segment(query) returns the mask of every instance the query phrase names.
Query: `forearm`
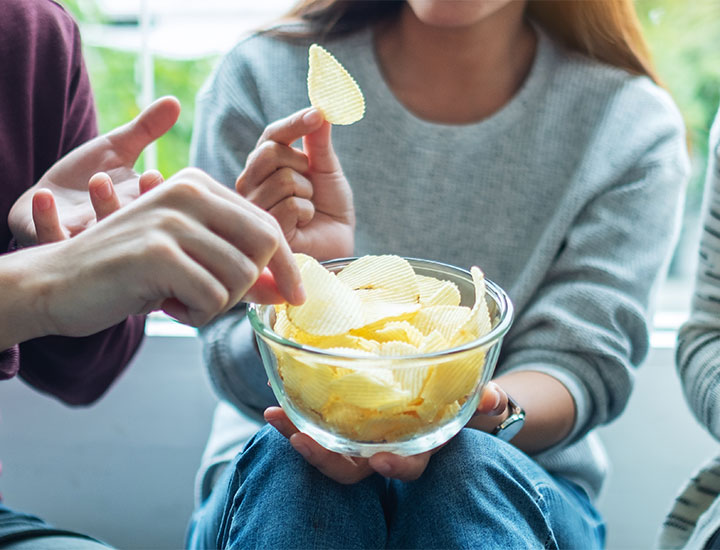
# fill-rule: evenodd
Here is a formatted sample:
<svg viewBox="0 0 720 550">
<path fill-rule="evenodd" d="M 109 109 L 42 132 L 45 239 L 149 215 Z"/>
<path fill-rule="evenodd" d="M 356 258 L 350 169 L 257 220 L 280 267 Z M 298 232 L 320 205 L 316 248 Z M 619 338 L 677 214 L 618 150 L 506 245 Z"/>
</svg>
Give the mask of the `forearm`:
<svg viewBox="0 0 720 550">
<path fill-rule="evenodd" d="M 691 410 L 698 420 L 716 439 L 720 440 L 720 363 L 718 359 L 720 352 L 720 327 L 717 323 L 695 324 L 691 321 L 682 328 L 679 334 L 676 358 L 677 368 L 687 402 Z"/>
<path fill-rule="evenodd" d="M 575 404 L 572 396 L 564 384 L 557 379 L 543 372 L 531 371 L 516 371 L 499 377 L 493 380 L 505 391 L 525 410 L 526 415 L 524 427 L 512 440 L 512 444 L 529 454 L 538 453 L 562 441 L 572 430 L 575 418 Z M 468 427 L 490 432 L 505 419 L 505 414 L 498 417 L 479 415 L 471 420 Z"/>
<path fill-rule="evenodd" d="M 44 291 L 38 277 L 33 272 L 33 264 L 30 251 L 20 251 L 0 256 L 0 286 L 3 290 L 0 294 L 0 350 L 5 350 L 18 343 L 49 334 L 44 318 L 38 310 L 38 298 Z"/>
<path fill-rule="evenodd" d="M 59 335 L 46 306 L 49 296 L 62 291 L 63 277 L 53 276 L 52 266 L 57 267 L 58 259 L 53 249 L 62 245 L 55 244 L 21 250 L 0 257 L 0 288 L 8 290 L 0 294 L 0 350 L 6 350 L 19 343 L 19 358 L 14 354 L 20 375 L 30 384 L 71 404 L 87 404 L 97 399 L 128 364 L 142 340 L 144 332 L 144 316 L 134 316 L 97 333 L 81 337 L 70 337 Z"/>
</svg>

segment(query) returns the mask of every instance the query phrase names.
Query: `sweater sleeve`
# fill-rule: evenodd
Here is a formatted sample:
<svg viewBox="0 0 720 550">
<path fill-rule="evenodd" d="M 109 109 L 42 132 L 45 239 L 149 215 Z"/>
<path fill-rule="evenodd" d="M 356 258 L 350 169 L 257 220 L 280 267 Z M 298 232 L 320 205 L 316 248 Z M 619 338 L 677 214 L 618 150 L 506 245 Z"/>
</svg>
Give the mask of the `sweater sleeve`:
<svg viewBox="0 0 720 550">
<path fill-rule="evenodd" d="M 693 413 L 699 421 L 716 439 L 720 440 L 720 110 L 711 129 L 710 143 L 703 209 L 703 215 L 699 254 L 694 291 L 689 320 L 680 328 L 676 352 L 677 369 L 687 401 Z"/>
<path fill-rule="evenodd" d="M 61 157 L 97 134 L 97 126 L 92 90 L 82 55 L 80 34 L 74 20 L 59 4 L 46 0 L 40 1 L 10 0 L 4 7 L 13 15 L 8 17 L 16 26 L 8 40 L 15 36 L 14 46 L 18 48 L 18 54 L 9 56 L 13 61 L 6 69 L 14 80 L 13 92 L 2 86 L 3 95 L 13 93 L 5 99 L 18 105 L 8 120 L 12 122 L 13 139 L 0 141 L 16 150 L 8 149 L 7 155 L 17 169 L 10 169 L 14 180 L 8 183 L 13 193 L 12 201 L 33 183 Z M 100 397 L 131 359 L 143 338 L 144 317 L 138 316 L 89 337 L 73 338 L 54 336 L 30 340 L 0 354 L 0 367 L 4 374 L 7 368 L 18 370 L 21 377 L 40 391 L 49 393 L 70 404 L 87 404 Z M 13 108 L 6 104 L 3 109 L 8 112 Z M 21 47 L 20 40 L 27 42 L 26 47 Z"/>
<path fill-rule="evenodd" d="M 670 110 L 660 103 L 645 120 L 644 141 L 637 144 L 638 154 L 626 169 L 584 206 L 570 228 L 561 248 L 550 265 L 540 286 L 525 310 L 516 321 L 511 338 L 506 342 L 498 371 L 527 370 L 546 372 L 564 383 L 575 401 L 576 417 L 572 432 L 559 446 L 577 441 L 595 427 L 615 419 L 625 408 L 633 385 L 634 371 L 646 358 L 649 348 L 649 329 L 651 325 L 653 296 L 669 262 L 678 232 L 684 188 L 689 169 L 682 121 L 674 108 Z"/>
<path fill-rule="evenodd" d="M 191 148 L 191 164 L 200 168 L 232 189 L 259 137 L 267 124 L 259 101 L 253 101 L 257 96 L 249 69 L 231 51 L 198 95 L 196 103 L 196 116 Z M 263 410 L 277 402 L 271 390 L 267 385 L 267 378 L 259 353 L 255 347 L 253 331 L 245 317 L 245 308 L 240 306 L 219 317 L 200 330 L 203 346 L 203 356 L 210 379 L 218 396 L 232 404 L 252 419 L 263 422 Z"/>
</svg>

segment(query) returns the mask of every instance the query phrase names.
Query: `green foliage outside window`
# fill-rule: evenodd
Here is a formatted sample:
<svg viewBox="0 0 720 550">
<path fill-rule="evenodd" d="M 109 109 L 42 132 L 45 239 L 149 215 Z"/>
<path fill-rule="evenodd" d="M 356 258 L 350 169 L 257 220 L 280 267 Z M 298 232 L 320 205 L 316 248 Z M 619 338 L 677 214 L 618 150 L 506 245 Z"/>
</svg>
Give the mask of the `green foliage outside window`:
<svg viewBox="0 0 720 550">
<path fill-rule="evenodd" d="M 182 107 L 180 119 L 167 135 L 157 142 L 157 167 L 164 176 L 168 177 L 188 165 L 189 148 L 193 124 L 195 95 L 211 71 L 217 59 L 213 57 L 188 60 L 179 60 L 156 57 L 154 61 L 155 96 L 172 95 L 180 100 Z M 121 51 L 102 47 L 96 47 L 85 43 L 84 54 L 96 101 L 100 131 L 108 131 L 132 119 L 140 111 L 140 57 L 138 53 Z M 106 23 L 92 0 L 64 0 L 63 4 L 80 23 Z M 138 167 L 143 168 L 142 157 Z"/>
<path fill-rule="evenodd" d="M 636 5 L 660 76 L 676 101 L 686 122 L 694 166 L 694 174 L 688 190 L 688 207 L 697 208 L 701 196 L 702 178 L 707 159 L 707 144 L 709 127 L 720 103 L 720 2 L 716 0 L 637 0 Z"/>
</svg>

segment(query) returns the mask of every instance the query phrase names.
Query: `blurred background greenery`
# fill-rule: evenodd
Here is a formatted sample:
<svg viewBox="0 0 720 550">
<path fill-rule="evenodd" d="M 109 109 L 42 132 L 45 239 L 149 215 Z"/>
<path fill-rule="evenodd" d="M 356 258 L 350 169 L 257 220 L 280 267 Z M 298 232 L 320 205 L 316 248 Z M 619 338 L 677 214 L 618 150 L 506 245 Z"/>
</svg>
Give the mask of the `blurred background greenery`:
<svg viewBox="0 0 720 550">
<path fill-rule="evenodd" d="M 659 75 L 679 106 L 687 126 L 693 171 L 687 189 L 683 231 L 671 267 L 671 275 L 677 278 L 686 278 L 693 273 L 697 254 L 697 241 L 705 170 L 708 156 L 708 137 L 710 126 L 720 103 L 720 0 L 636 0 L 636 5 Z"/>
<path fill-rule="evenodd" d="M 694 173 L 689 184 L 686 202 L 685 229 L 670 271 L 677 276 L 689 275 L 693 268 L 699 211 L 702 198 L 703 177 L 707 159 L 707 143 L 709 128 L 720 101 L 720 0 L 636 0 L 636 6 L 660 76 L 679 106 L 687 125 Z M 179 123 L 158 142 L 157 167 L 167 177 L 187 164 L 194 109 L 194 96 L 218 60 L 216 56 L 186 60 L 180 60 L 158 57 L 154 58 L 155 96 L 173 94 L 182 102 L 183 110 Z M 138 113 L 140 102 L 140 56 L 135 53 L 85 44 L 87 63 L 96 97 L 101 131 L 108 130 L 128 120 Z M 63 4 L 71 11 L 81 24 L 107 22 L 94 0 L 64 0 Z"/>
</svg>

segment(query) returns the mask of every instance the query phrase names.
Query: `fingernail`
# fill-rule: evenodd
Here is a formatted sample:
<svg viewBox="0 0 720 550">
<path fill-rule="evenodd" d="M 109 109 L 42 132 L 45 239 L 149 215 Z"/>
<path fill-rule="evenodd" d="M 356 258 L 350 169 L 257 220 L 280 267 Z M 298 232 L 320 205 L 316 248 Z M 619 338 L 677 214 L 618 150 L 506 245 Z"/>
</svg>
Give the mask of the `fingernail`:
<svg viewBox="0 0 720 550">
<path fill-rule="evenodd" d="M 42 211 L 48 210 L 52 204 L 52 200 L 48 195 L 44 194 L 39 194 L 35 196 L 35 204 L 38 209 Z"/>
<path fill-rule="evenodd" d="M 492 410 L 496 410 L 499 406 L 501 401 L 501 397 L 499 392 L 496 389 L 495 392 L 494 404 L 492 408 Z"/>
<path fill-rule="evenodd" d="M 300 305 L 304 303 L 306 299 L 306 293 L 302 284 L 300 284 L 295 290 L 293 294 L 294 305 Z"/>
<path fill-rule="evenodd" d="M 311 456 L 311 452 L 309 448 L 305 445 L 301 443 L 291 442 L 291 444 L 296 451 L 303 456 L 303 458 L 307 459 Z"/>
<path fill-rule="evenodd" d="M 104 200 L 109 199 L 112 195 L 112 190 L 110 182 L 106 180 L 95 188 L 96 195 L 100 198 Z"/>
<path fill-rule="evenodd" d="M 391 465 L 385 461 L 379 461 L 373 465 L 373 468 L 379 473 L 384 476 L 388 476 L 391 473 L 392 469 Z"/>
<path fill-rule="evenodd" d="M 314 108 L 309 111 L 303 115 L 303 122 L 308 125 L 314 125 L 319 123 L 322 119 L 322 115 L 318 109 L 314 109 Z"/>
</svg>

